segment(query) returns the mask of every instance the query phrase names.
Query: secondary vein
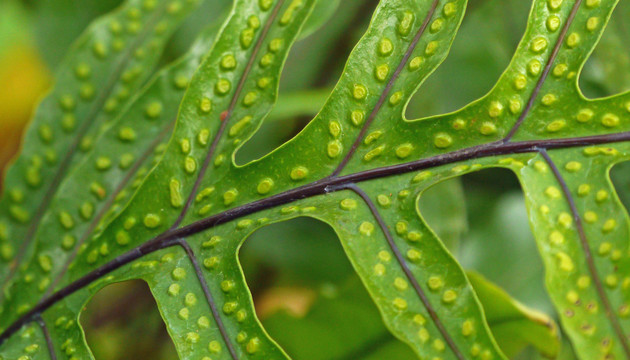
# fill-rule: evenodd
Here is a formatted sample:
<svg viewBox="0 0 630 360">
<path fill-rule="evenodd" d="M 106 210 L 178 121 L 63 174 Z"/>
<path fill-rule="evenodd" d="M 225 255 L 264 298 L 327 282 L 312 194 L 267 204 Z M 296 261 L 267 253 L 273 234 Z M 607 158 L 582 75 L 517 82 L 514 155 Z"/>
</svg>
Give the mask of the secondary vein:
<svg viewBox="0 0 630 360">
<path fill-rule="evenodd" d="M 578 210 L 574 199 L 565 180 L 560 172 L 558 168 L 549 155 L 546 149 L 540 149 L 539 152 L 551 169 L 555 178 L 560 186 L 567 201 L 573 217 L 579 237 L 581 247 L 584 253 L 585 258 L 589 273 L 593 281 L 598 296 L 603 305 L 606 316 L 609 320 L 628 358 L 630 358 L 630 346 L 616 315 L 608 298 L 594 261 L 592 252 L 586 236 L 581 217 Z"/>
<path fill-rule="evenodd" d="M 279 0 L 275 6 L 272 13 L 267 20 L 263 29 L 257 40 L 254 48 L 237 86 L 228 108 L 225 113 L 225 117 L 221 120 L 221 124 L 219 130 L 215 136 L 198 174 L 195 182 L 183 208 L 174 224 L 172 225 L 171 229 L 177 228 L 183 221 L 187 213 L 190 208 L 199 188 L 208 169 L 213 156 L 232 116 L 238 100 L 243 90 L 246 81 L 263 43 L 285 0 Z"/>
<path fill-rule="evenodd" d="M 367 194 L 361 189 L 353 183 L 345 187 L 360 196 L 367 205 L 382 231 L 386 239 L 389 246 L 392 251 L 405 275 L 412 285 L 415 291 L 441 335 L 444 339 L 455 356 L 460 360 L 467 360 L 462 353 L 444 325 L 432 305 L 429 299 L 413 274 L 399 248 L 396 244 L 387 225 L 374 204 Z"/>
<path fill-rule="evenodd" d="M 363 125 L 358 136 L 355 140 L 347 154 L 344 157 L 341 162 L 332 174 L 333 177 L 338 176 L 352 158 L 364 138 L 372 123 L 378 114 L 391 90 L 398 79 L 405 66 L 408 62 L 420 39 L 424 33 L 432 17 L 436 10 L 439 0 L 434 0 L 429 11 L 424 19 L 422 24 L 408 48 L 394 73 L 389 80 L 385 88 L 368 118 Z"/>
<path fill-rule="evenodd" d="M 66 272 L 69 266 L 76 256 L 81 246 L 93 232 L 110 209 L 116 198 L 125 188 L 137 173 L 141 167 L 155 150 L 155 149 L 172 130 L 175 122 L 173 121 L 166 126 L 158 135 L 155 140 L 151 142 L 149 146 L 133 165 L 114 190 L 108 197 L 105 203 L 101 209 L 92 220 L 75 245 L 72 253 L 64 263 L 62 270 L 48 288 L 45 294 L 49 295 L 61 279 Z"/>
<path fill-rule="evenodd" d="M 151 33 L 151 31 L 166 10 L 166 4 L 154 12 L 154 14 L 147 23 L 148 24 L 141 34 L 131 44 L 117 63 L 102 90 L 92 106 L 85 121 L 79 128 L 76 135 L 53 177 L 52 181 L 49 186 L 29 225 L 21 246 L 18 250 L 14 260 L 11 265 L 9 273 L 4 280 L 0 289 L 4 290 L 9 283 L 9 280 L 14 276 L 23 257 L 39 226 L 49 204 L 62 181 L 65 173 L 70 166 L 80 142 L 92 126 L 97 116 L 102 109 L 106 100 L 111 93 L 122 73 L 133 56 L 134 51 L 138 48 Z M 4 291 L 0 291 L 0 302 L 4 297 Z"/>
<path fill-rule="evenodd" d="M 205 297 L 210 307 L 213 318 L 214 319 L 231 356 L 233 360 L 238 360 L 238 356 L 234 347 L 218 310 L 216 303 L 205 279 L 197 258 L 196 257 L 192 249 L 185 239 L 180 239 L 176 243 L 183 248 L 192 264 L 197 278 L 201 285 Z"/>
<path fill-rule="evenodd" d="M 525 108 L 509 132 L 503 140 L 505 142 L 509 142 L 517 132 L 527 116 L 528 116 L 546 80 L 555 61 L 566 36 L 569 28 L 573 22 L 580 6 L 583 0 L 576 0 L 567 20 L 564 24 L 552 51 L 552 53 L 545 66 L 543 72 L 536 85 L 531 95 Z"/>
</svg>

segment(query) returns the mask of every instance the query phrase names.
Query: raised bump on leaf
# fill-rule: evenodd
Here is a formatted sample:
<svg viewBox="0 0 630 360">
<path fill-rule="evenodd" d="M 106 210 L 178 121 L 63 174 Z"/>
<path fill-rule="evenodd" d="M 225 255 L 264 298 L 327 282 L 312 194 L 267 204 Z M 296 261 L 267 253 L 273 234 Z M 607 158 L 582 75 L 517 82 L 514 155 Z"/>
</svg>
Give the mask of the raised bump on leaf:
<svg viewBox="0 0 630 360">
<path fill-rule="evenodd" d="M 397 201 L 410 201 L 421 186 L 486 167 L 507 167 L 521 176 L 526 189 L 553 172 L 538 162 L 540 153 L 577 154 L 556 168 L 567 178 L 581 174 L 582 157 L 597 160 L 590 163 L 605 168 L 624 158 L 630 134 L 627 130 L 627 94 L 590 102 L 578 96 L 570 99 L 570 109 L 558 107 L 566 92 L 546 90 L 552 76 L 569 76 L 568 68 L 551 66 L 566 52 L 558 50 L 557 57 L 550 55 L 563 46 L 584 56 L 587 36 L 573 34 L 571 17 L 580 21 L 590 11 L 611 11 L 617 1 L 611 0 L 560 3 L 537 0 L 533 3 L 529 26 L 510 67 L 487 96 L 457 112 L 416 121 L 391 123 L 386 115 L 370 124 L 377 127 L 363 140 L 362 151 L 348 163 L 343 176 L 329 177 L 338 164 L 339 157 L 330 157 L 327 146 L 332 138 L 350 142 L 369 116 L 371 106 L 382 96 L 364 81 L 369 76 L 381 90 L 384 71 L 349 66 L 322 112 L 301 134 L 264 159 L 236 168 L 228 159 L 247 137 L 241 137 L 248 121 L 239 124 L 212 163 L 214 179 L 200 186 L 200 212 L 181 228 L 166 230 L 169 219 L 177 215 L 156 213 L 163 204 L 173 204 L 167 185 L 151 192 L 151 179 L 144 183 L 152 198 L 137 196 L 136 201 L 156 201 L 151 211 L 125 211 L 103 234 L 82 259 L 97 269 L 88 275 L 78 270 L 67 277 L 68 285 L 33 307 L 23 307 L 24 314 L 0 336 L 2 342 L 39 314 L 55 308 L 68 296 L 80 296 L 91 287 L 113 280 L 102 276 L 136 267 L 153 276 L 161 259 L 154 258 L 163 250 L 177 245 L 182 238 L 201 238 L 208 229 L 229 231 L 233 246 L 255 228 L 303 214 L 325 218 L 325 210 L 341 212 L 346 216 L 362 209 L 360 203 L 343 192 L 351 183 L 397 190 Z M 625 236 L 616 248 L 611 239 L 597 249 L 606 259 L 597 261 L 594 273 L 603 272 L 607 295 L 612 295 L 608 311 L 619 311 L 620 331 L 609 331 L 605 334 L 616 333 L 618 343 L 608 335 L 589 337 L 615 325 L 610 314 L 597 313 L 595 300 L 580 304 L 599 327 L 563 319 L 577 350 L 587 358 L 601 355 L 624 356 L 623 333 L 628 328 L 626 296 L 618 274 L 609 272 L 612 262 L 627 274 L 628 257 L 614 255 L 629 247 Z M 400 52 L 411 19 L 406 12 L 411 5 L 422 14 L 431 4 L 399 0 L 386 0 L 378 7 L 371 28 L 354 52 L 349 64 L 379 61 L 403 57 Z M 192 177 L 199 169 L 190 165 L 208 151 L 192 147 L 202 130 L 189 121 L 207 110 L 219 121 L 227 119 L 224 107 L 214 105 L 234 90 L 234 78 L 213 68 L 207 71 L 213 75 L 204 90 L 215 99 L 210 106 L 188 103 L 180 118 L 193 130 L 174 140 L 161 166 L 170 170 L 162 180 L 168 185 L 173 174 Z M 436 32 L 416 49 L 424 60 L 413 57 L 404 71 L 419 72 L 394 86 L 385 106 L 400 119 L 404 102 L 424 77 L 441 61 L 463 14 L 464 0 L 438 4 L 437 11 L 445 20 L 430 28 Z M 552 278 L 561 278 L 582 268 L 583 259 L 574 256 L 575 246 L 562 251 L 550 251 L 546 244 L 575 245 L 566 233 L 533 224 Z M 458 280 L 459 288 L 451 290 L 448 276 L 438 271 L 424 279 L 441 313 L 465 300 L 468 311 L 479 313 L 479 306 L 464 277 Z M 277 71 L 274 61 L 280 57 L 270 42 L 267 53 L 256 59 L 264 76 L 251 82 L 251 89 L 263 96 L 275 96 L 274 79 L 263 71 Z M 252 49 L 262 22 L 234 15 L 223 31 L 232 31 L 229 25 L 240 24 L 231 49 Z M 567 187 L 558 186 L 557 182 L 537 191 L 526 192 L 531 202 L 536 195 L 554 203 L 537 209 L 544 216 L 568 207 Z M 627 231 L 628 215 L 606 216 L 595 213 L 586 216 L 598 238 Z M 140 230 L 132 251 L 113 253 L 105 241 L 127 225 L 144 222 L 152 228 Z M 403 235 L 405 243 L 435 246 L 442 258 L 449 256 L 437 239 L 424 243 L 431 232 L 411 229 L 409 221 L 394 224 L 393 229 Z M 473 344 L 467 349 L 471 356 L 500 356 L 481 315 L 475 315 L 484 331 L 482 344 Z M 421 353 L 446 351 L 446 344 L 424 328 L 411 343 Z M 615 202 L 610 187 L 590 188 L 580 186 L 575 191 L 601 208 Z M 361 223 L 346 222 L 352 239 L 356 236 L 376 236 L 376 226 L 364 218 Z M 279 26 L 290 26 L 293 17 L 307 15 L 295 0 L 282 9 Z M 419 299 L 396 296 L 387 304 L 393 311 L 403 313 Z M 356 269 L 363 275 L 382 276 L 397 269 L 383 264 Z M 236 119 L 247 119 L 249 108 L 262 98 L 246 93 Z M 469 319 L 460 319 L 463 327 L 448 334 L 463 344 L 471 334 Z M 576 225 L 576 217 L 562 213 L 545 220 L 566 228 Z M 549 289 L 559 304 L 581 300 L 578 291 L 568 292 L 558 301 L 560 286 Z M 200 263 L 209 271 L 218 268 L 225 259 L 215 253 Z M 522 122 L 517 141 L 501 141 L 522 115 Z M 237 314 L 240 302 L 226 301 L 222 308 L 226 319 Z M 401 26 L 382 26 L 393 12 L 402 15 Z M 392 280 L 393 291 L 410 290 L 404 278 Z M 274 186 L 270 191 L 257 191 L 258 184 L 270 178 Z M 266 0 L 256 4 L 262 12 L 271 10 L 274 1 Z M 77 103 L 63 96 L 59 106 L 71 110 Z M 422 252 L 412 248 L 407 258 L 422 262 Z M 172 272 L 173 279 L 184 280 L 185 269 Z M 558 21 L 566 23 L 566 39 L 560 36 Z M 413 144 L 412 151 L 395 152 L 403 144 Z M 526 174 L 548 171 L 547 175 L 526 179 Z M 208 351 L 218 351 L 222 345 L 211 341 Z M 107 52 L 99 45 L 92 50 L 101 57 Z M 589 280 L 577 279 L 576 286 L 589 287 Z M 423 349 L 421 342 L 431 340 L 432 349 Z M 215 56 L 207 62 L 218 65 L 221 57 Z M 314 143 L 322 146 L 316 152 L 308 151 Z M 48 268 L 49 260 L 41 259 L 42 268 Z M 43 139 L 49 138 L 49 130 L 42 129 Z M 186 317 L 191 313 L 184 311 L 173 316 Z M 390 322 L 407 327 L 411 322 Z M 525 98 L 531 106 L 522 111 Z M 387 254 L 377 255 L 378 259 L 388 259 Z M 400 331 L 400 337 L 410 336 L 408 332 Z M 214 54 L 222 54 L 220 44 Z M 61 217 L 69 227 L 68 216 Z M 38 181 L 36 172 L 30 180 Z M 249 349 L 257 349 L 257 341 Z"/>
</svg>

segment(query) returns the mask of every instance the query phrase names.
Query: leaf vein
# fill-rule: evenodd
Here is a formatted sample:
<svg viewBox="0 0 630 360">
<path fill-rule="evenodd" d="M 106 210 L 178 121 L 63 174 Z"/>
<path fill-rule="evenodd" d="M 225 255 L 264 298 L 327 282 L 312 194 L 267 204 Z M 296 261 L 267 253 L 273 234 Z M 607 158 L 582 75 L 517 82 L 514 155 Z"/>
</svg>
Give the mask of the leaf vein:
<svg viewBox="0 0 630 360">
<path fill-rule="evenodd" d="M 395 242 L 387 225 L 374 204 L 367 194 L 355 184 L 351 183 L 345 188 L 353 191 L 362 198 L 369 208 L 372 214 L 378 223 L 386 239 L 388 244 L 405 275 L 412 285 L 414 289 L 437 328 L 451 350 L 458 359 L 465 360 L 465 357 L 459 349 L 442 322 L 427 296 L 415 277 Z"/>
<path fill-rule="evenodd" d="M 575 201 L 569 189 L 567 184 L 558 168 L 549 155 L 545 148 L 538 151 L 550 167 L 555 177 L 558 182 L 567 201 L 577 228 L 581 247 L 584 253 L 588 269 L 594 283 L 597 294 L 603 305 L 607 317 L 611 323 L 616 334 L 620 341 L 626 355 L 630 358 L 630 346 L 618 320 L 612 308 L 610 301 L 607 296 L 601 279 L 593 259 L 593 255 L 584 230 L 582 220 L 577 208 Z"/>
</svg>

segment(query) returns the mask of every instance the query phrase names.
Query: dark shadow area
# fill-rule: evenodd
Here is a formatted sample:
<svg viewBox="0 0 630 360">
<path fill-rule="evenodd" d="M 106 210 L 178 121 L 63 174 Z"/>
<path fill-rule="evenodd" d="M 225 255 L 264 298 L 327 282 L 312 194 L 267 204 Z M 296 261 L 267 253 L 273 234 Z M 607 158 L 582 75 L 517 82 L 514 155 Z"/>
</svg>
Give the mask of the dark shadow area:
<svg viewBox="0 0 630 360">
<path fill-rule="evenodd" d="M 598 98 L 616 94 L 630 90 L 630 25 L 628 21 L 630 14 L 630 4 L 626 1 L 621 1 L 617 5 L 612 17 L 600 41 L 586 63 L 579 79 L 580 88 L 587 98 Z"/>
<path fill-rule="evenodd" d="M 369 360 L 384 359 L 413 360 L 417 358 L 408 347 L 394 338 L 383 325 L 379 312 L 351 266 L 335 233 L 328 224 L 309 218 L 300 218 L 293 220 L 271 225 L 257 231 L 247 241 L 239 254 L 248 284 L 252 291 L 257 312 L 266 330 L 285 350 L 293 360 Z"/>
<path fill-rule="evenodd" d="M 476 0 L 469 2 L 467 11 L 449 54 L 447 58 L 427 80 L 412 98 L 406 112 L 407 119 L 413 119 L 451 112 L 459 109 L 489 92 L 508 65 L 524 32 L 532 1 L 518 0 Z"/>
<path fill-rule="evenodd" d="M 174 360 L 178 359 L 174 345 L 169 336 L 154 299 L 146 283 L 139 280 L 133 280 L 110 285 L 101 290 L 90 300 L 81 316 L 81 324 L 85 332 L 88 343 L 96 360 L 144 359 L 165 360 Z"/>
</svg>

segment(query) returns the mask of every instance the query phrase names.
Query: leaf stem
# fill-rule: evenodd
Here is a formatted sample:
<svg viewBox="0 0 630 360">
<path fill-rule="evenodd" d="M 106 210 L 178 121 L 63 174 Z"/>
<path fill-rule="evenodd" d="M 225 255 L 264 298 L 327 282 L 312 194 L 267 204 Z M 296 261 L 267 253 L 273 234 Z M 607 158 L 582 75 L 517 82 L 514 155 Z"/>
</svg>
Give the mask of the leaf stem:
<svg viewBox="0 0 630 360">
<path fill-rule="evenodd" d="M 178 245 L 178 240 L 242 217 L 302 199 L 334 192 L 343 188 L 344 184 L 357 183 L 411 172 L 433 167 L 442 166 L 462 161 L 492 156 L 540 152 L 541 150 L 558 149 L 630 141 L 630 131 L 620 133 L 585 137 L 527 141 L 503 143 L 499 141 L 472 147 L 411 162 L 377 168 L 339 177 L 328 177 L 300 187 L 227 210 L 181 228 L 171 230 L 115 258 L 45 298 L 29 311 L 17 319 L 0 334 L 0 345 L 27 323 L 32 321 L 43 312 L 62 300 L 102 277 L 139 258 L 165 248 Z"/>
</svg>

